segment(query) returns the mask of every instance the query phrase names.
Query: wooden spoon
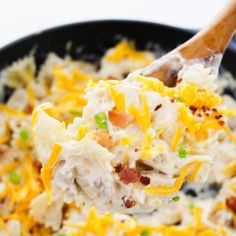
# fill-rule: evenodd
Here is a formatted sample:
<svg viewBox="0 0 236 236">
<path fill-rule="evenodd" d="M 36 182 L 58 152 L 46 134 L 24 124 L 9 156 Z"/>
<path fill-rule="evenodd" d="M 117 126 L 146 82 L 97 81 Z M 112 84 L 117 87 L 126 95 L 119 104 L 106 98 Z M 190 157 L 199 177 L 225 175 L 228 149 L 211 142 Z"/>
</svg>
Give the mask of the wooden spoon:
<svg viewBox="0 0 236 236">
<path fill-rule="evenodd" d="M 183 59 L 189 61 L 199 59 L 209 63 L 207 64 L 212 63 L 217 64 L 217 67 L 219 67 L 221 60 L 222 56 L 228 45 L 233 35 L 236 30 L 236 0 L 231 0 L 227 5 L 216 17 L 207 27 L 200 31 L 194 36 L 186 42 L 181 45 L 166 55 L 181 55 Z M 159 59 L 147 67 L 139 71 L 142 75 L 155 77 L 161 80 L 168 86 L 175 86 L 177 77 L 179 71 L 183 66 L 180 61 L 178 57 L 172 57 L 164 56 L 164 58 Z"/>
</svg>

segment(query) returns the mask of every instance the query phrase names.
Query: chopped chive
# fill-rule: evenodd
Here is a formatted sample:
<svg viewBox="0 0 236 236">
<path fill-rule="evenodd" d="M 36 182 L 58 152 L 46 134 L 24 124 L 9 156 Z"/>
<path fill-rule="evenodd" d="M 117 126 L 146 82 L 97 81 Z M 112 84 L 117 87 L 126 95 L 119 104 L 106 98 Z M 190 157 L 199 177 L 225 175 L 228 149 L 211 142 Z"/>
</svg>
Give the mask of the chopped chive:
<svg viewBox="0 0 236 236">
<path fill-rule="evenodd" d="M 94 115 L 94 120 L 98 127 L 102 129 L 106 129 L 107 127 L 107 116 L 105 112 L 101 112 Z"/>
<path fill-rule="evenodd" d="M 82 112 L 80 111 L 72 110 L 71 112 L 70 110 L 70 114 L 76 117 L 82 117 Z"/>
<path fill-rule="evenodd" d="M 180 196 L 176 195 L 178 196 L 175 196 L 171 199 L 175 202 L 176 202 L 180 200 Z"/>
<path fill-rule="evenodd" d="M 173 97 L 175 101 L 180 102 L 182 101 L 179 95 L 176 95 Z"/>
<path fill-rule="evenodd" d="M 192 210 L 196 207 L 195 206 L 192 202 L 191 204 L 189 204 L 188 208 L 190 209 L 188 210 Z"/>
<path fill-rule="evenodd" d="M 63 233 L 59 232 L 59 233 L 54 234 L 54 236 L 67 236 Z"/>
<path fill-rule="evenodd" d="M 186 158 L 187 154 L 187 152 L 186 147 L 181 146 L 179 149 L 178 154 L 180 158 Z"/>
<path fill-rule="evenodd" d="M 148 236 L 149 234 L 149 230 L 150 229 L 146 228 L 142 230 L 140 234 L 140 236 Z"/>
<path fill-rule="evenodd" d="M 12 183 L 15 185 L 19 185 L 21 182 L 21 177 L 18 173 L 13 171 L 13 173 L 12 171 L 9 175 L 9 179 L 11 182 Z"/>
<path fill-rule="evenodd" d="M 19 135 L 20 139 L 23 140 L 27 140 L 29 137 L 29 131 L 25 129 L 21 129 L 23 130 L 20 130 Z"/>
</svg>

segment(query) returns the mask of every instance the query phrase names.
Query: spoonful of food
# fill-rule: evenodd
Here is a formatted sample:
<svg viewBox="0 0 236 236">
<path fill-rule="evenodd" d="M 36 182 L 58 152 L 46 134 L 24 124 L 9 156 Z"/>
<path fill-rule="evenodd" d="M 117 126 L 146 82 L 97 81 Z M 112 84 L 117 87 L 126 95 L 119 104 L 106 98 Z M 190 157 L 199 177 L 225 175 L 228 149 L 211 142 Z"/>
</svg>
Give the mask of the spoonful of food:
<svg viewBox="0 0 236 236">
<path fill-rule="evenodd" d="M 220 15 L 214 20 L 212 24 L 191 39 L 149 66 L 132 73 L 124 81 L 110 80 L 93 81 L 89 84 L 85 94 L 86 103 L 81 116 L 68 125 L 53 118 L 53 104 L 42 104 L 34 110 L 32 120 L 33 135 L 37 153 L 42 164 L 41 175 L 46 191 L 49 204 L 54 193 L 61 194 L 65 202 L 70 203 L 74 202 L 78 205 L 91 205 L 95 203 L 98 208 L 105 211 L 137 213 L 138 212 L 149 212 L 164 205 L 172 204 L 179 200 L 178 192 L 186 181 L 195 183 L 205 183 L 215 156 L 214 145 L 220 145 L 219 134 L 223 132 L 236 144 L 236 139 L 227 126 L 227 118 L 233 115 L 234 111 L 225 108 L 220 95 L 215 92 L 215 74 L 210 71 L 217 71 L 223 54 L 236 28 L 236 0 L 232 0 Z"/>
<path fill-rule="evenodd" d="M 182 69 L 182 63 L 180 57 L 184 60 L 190 61 L 197 60 L 201 60 L 208 66 L 212 66 L 217 70 L 220 64 L 222 56 L 228 45 L 236 29 L 236 0 L 231 0 L 227 5 L 215 18 L 207 27 L 200 31 L 193 37 L 186 42 L 179 46 L 168 54 L 163 58 L 154 62 L 154 63 L 145 68 L 140 71 L 142 75 L 155 77 L 163 81 L 166 85 L 171 86 L 175 86 L 178 72 Z"/>
</svg>

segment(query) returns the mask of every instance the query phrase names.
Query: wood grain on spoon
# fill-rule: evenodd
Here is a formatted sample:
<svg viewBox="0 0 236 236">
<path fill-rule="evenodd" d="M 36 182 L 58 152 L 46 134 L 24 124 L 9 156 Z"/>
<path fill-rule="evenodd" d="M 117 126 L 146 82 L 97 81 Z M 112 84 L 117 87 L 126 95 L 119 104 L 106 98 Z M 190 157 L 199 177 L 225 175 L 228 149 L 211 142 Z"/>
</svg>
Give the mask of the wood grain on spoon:
<svg viewBox="0 0 236 236">
<path fill-rule="evenodd" d="M 210 57 L 220 53 L 223 54 L 229 43 L 236 29 L 236 0 L 231 0 L 223 10 L 216 17 L 211 24 L 199 32 L 193 37 L 189 40 L 178 47 L 171 52 L 179 52 L 182 56 L 186 60 L 211 58 Z M 172 59 L 163 61 L 159 59 L 149 66 L 143 69 L 140 73 L 146 76 L 151 76 L 159 79 L 168 86 L 175 86 L 178 73 L 181 69 L 183 65 L 176 58 Z"/>
<path fill-rule="evenodd" d="M 210 24 L 185 43 L 178 47 L 177 50 L 181 53 L 184 58 L 188 60 L 193 59 L 206 57 L 210 56 L 215 53 L 223 53 L 227 47 L 236 29 L 236 0 L 231 0 L 227 6 L 222 10 Z"/>
</svg>

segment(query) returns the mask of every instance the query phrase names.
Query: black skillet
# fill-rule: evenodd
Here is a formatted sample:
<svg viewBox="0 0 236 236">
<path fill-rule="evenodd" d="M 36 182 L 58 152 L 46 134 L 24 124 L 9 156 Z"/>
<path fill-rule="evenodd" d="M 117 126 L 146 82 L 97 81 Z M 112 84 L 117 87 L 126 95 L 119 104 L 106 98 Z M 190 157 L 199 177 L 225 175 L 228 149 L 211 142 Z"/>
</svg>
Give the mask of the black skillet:
<svg viewBox="0 0 236 236">
<path fill-rule="evenodd" d="M 105 20 L 101 21 L 95 21 L 78 23 L 52 28 L 26 37 L 16 41 L 0 49 L 0 70 L 9 65 L 16 60 L 30 53 L 34 53 L 38 69 L 49 52 L 54 52 L 61 56 L 68 54 L 75 59 L 83 59 L 88 61 L 97 63 L 106 50 L 107 49 L 113 46 L 122 39 L 125 38 L 135 41 L 137 48 L 154 50 L 157 44 L 161 46 L 165 51 L 169 51 L 173 49 L 179 44 L 183 43 L 192 36 L 192 32 L 182 29 L 153 23 L 125 20 Z M 236 39 L 234 38 L 224 56 L 221 66 L 228 70 L 236 77 Z M 212 189 L 214 193 L 219 190 L 219 186 L 216 184 L 204 186 L 201 191 L 208 191 Z M 196 197 L 197 193 L 192 189 L 184 186 L 184 191 L 188 194 Z M 228 87 L 227 92 L 236 98 L 236 92 L 229 88 Z M 72 46 L 68 51 L 65 46 L 69 41 Z M 8 92 L 8 96 L 11 91 L 10 89 Z"/>
</svg>

